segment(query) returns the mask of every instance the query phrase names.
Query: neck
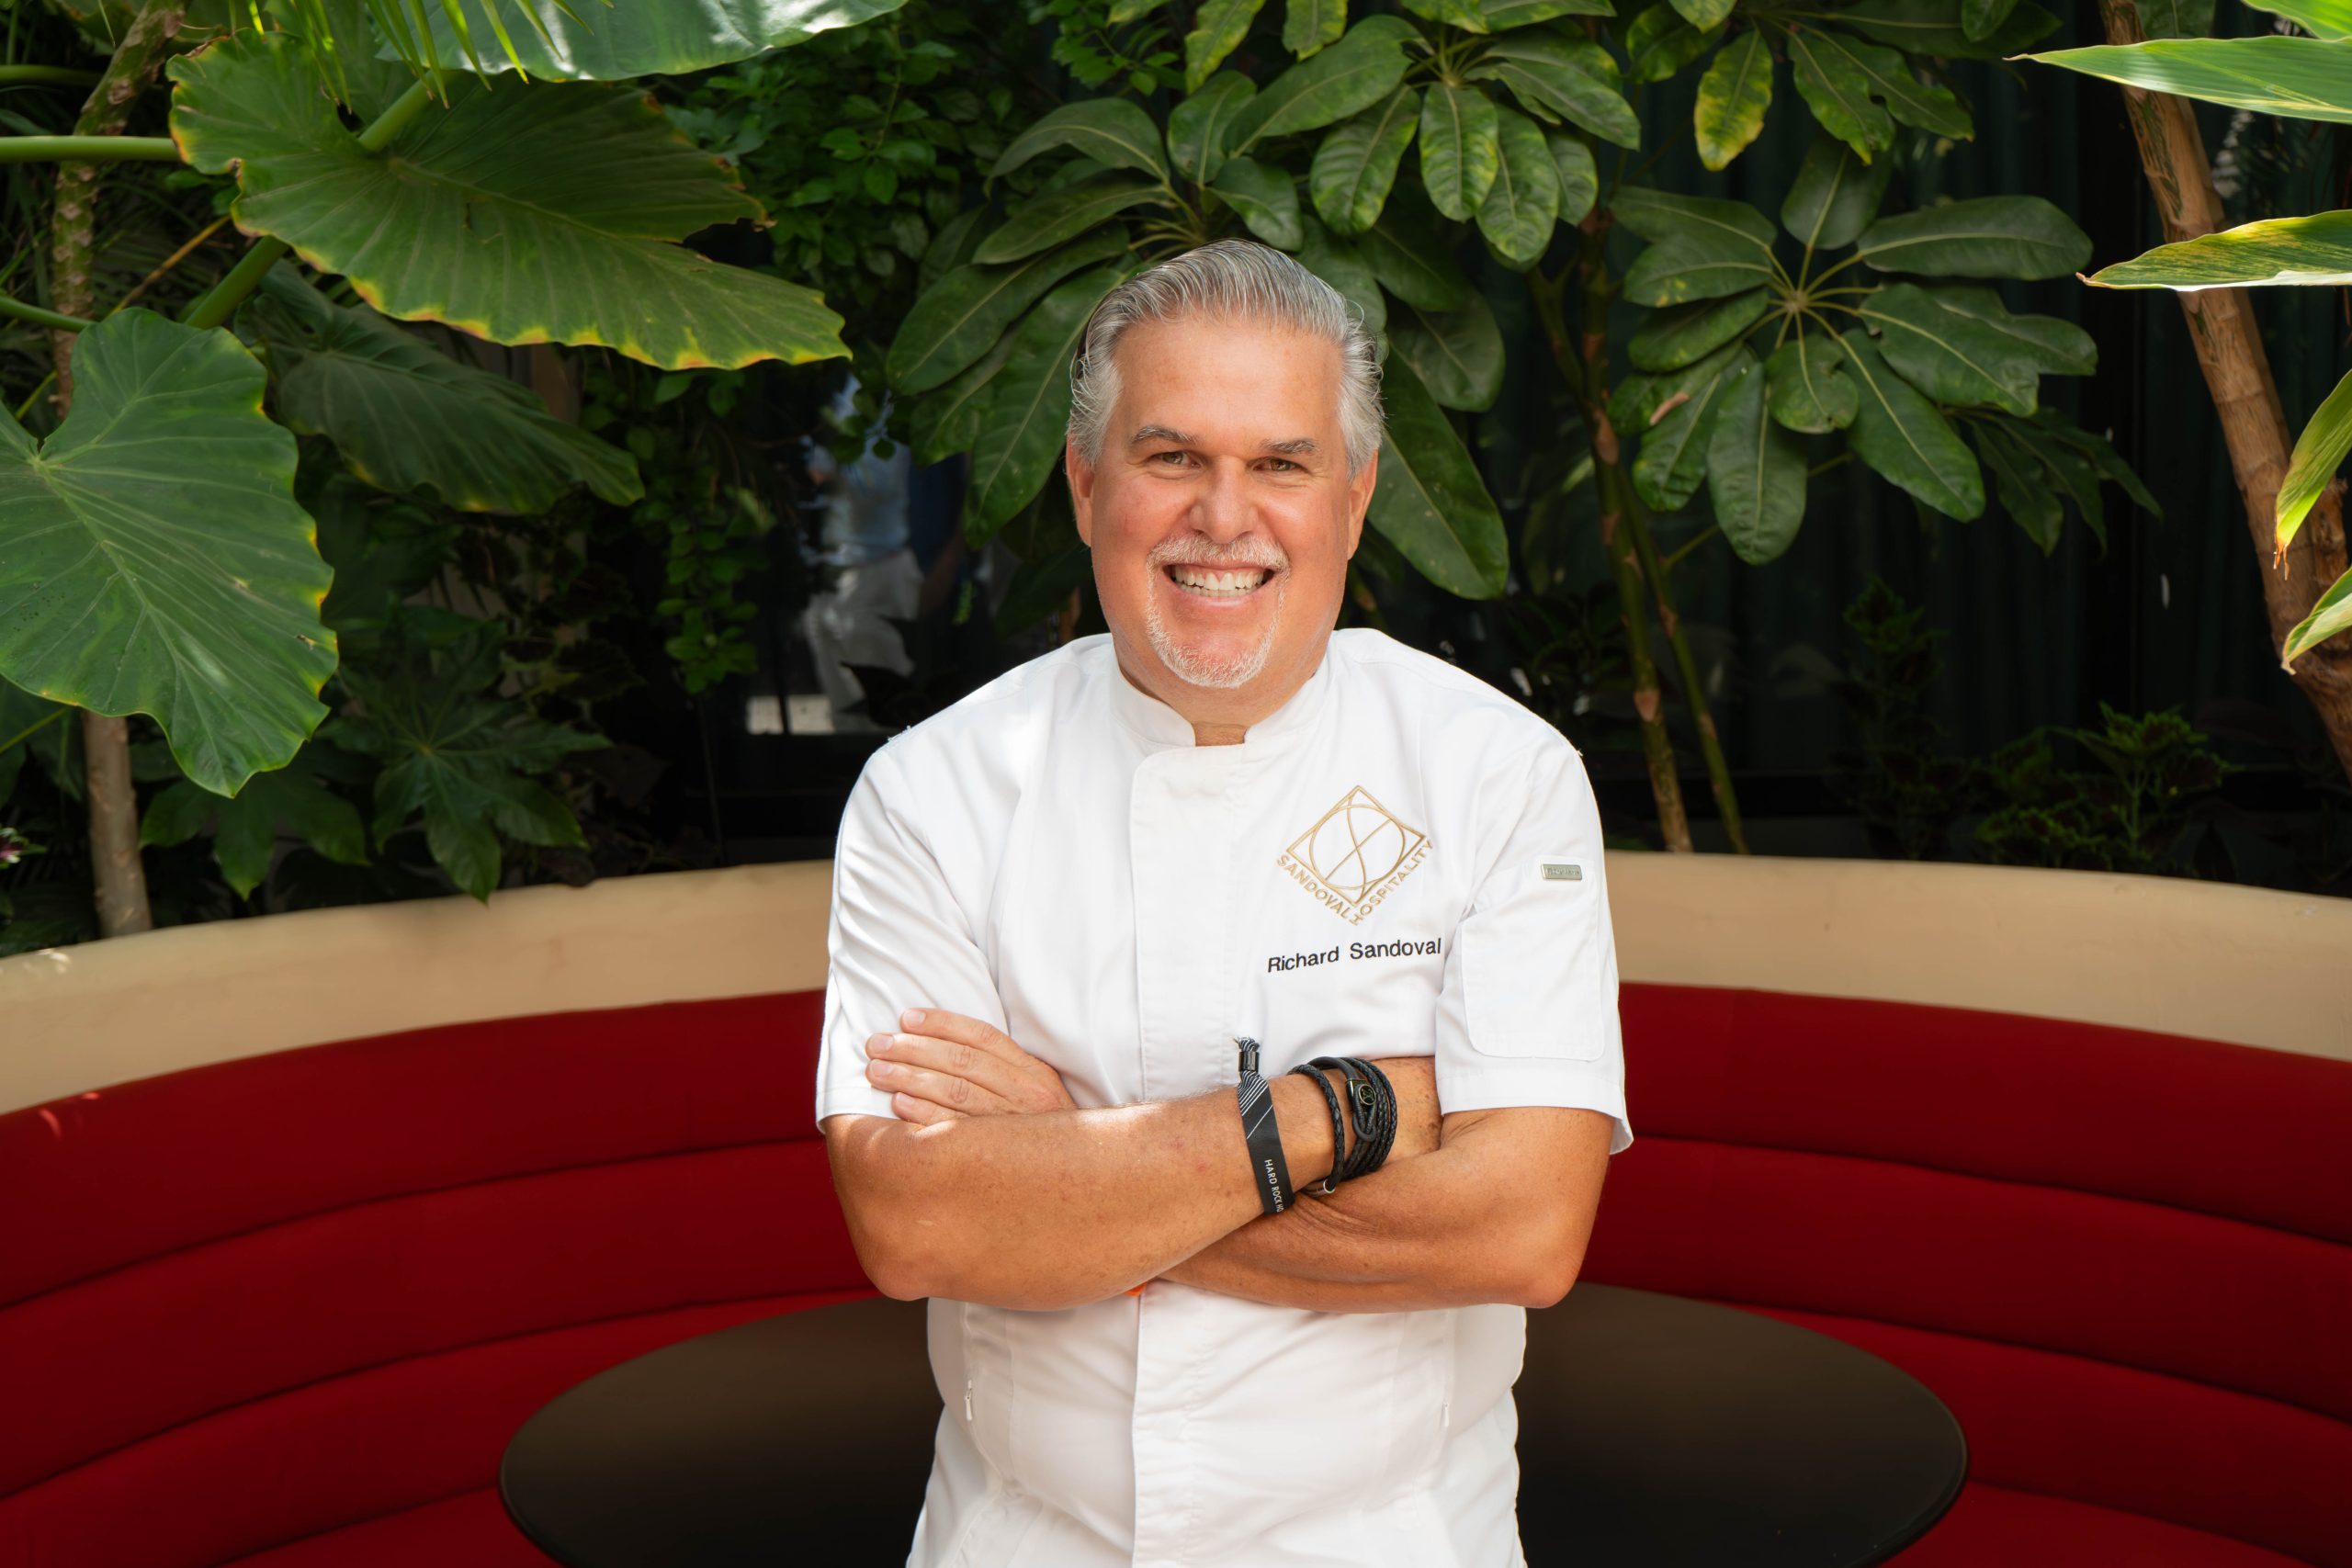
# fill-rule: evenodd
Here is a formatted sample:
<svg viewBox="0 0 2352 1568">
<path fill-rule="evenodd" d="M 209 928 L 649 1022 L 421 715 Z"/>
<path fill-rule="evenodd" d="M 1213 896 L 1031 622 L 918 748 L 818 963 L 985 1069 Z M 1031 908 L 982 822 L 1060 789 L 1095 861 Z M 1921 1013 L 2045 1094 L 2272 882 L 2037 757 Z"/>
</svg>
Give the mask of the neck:
<svg viewBox="0 0 2352 1568">
<path fill-rule="evenodd" d="M 1242 744 L 1248 729 L 1282 707 L 1306 682 L 1319 663 L 1322 648 L 1313 649 L 1315 657 L 1286 672 L 1278 686 L 1267 686 L 1268 671 L 1246 688 L 1216 689 L 1200 687 L 1182 681 L 1148 652 L 1134 658 L 1115 637 L 1113 645 L 1121 674 L 1132 685 L 1168 705 L 1193 726 L 1195 746 Z"/>
</svg>

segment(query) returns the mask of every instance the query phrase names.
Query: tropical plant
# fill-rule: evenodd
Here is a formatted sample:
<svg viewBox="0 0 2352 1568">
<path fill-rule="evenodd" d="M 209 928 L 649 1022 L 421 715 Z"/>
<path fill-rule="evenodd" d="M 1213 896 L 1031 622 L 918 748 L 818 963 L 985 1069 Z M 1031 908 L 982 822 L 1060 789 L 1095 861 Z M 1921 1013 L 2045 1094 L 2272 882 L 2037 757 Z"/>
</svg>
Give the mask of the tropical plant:
<svg viewBox="0 0 2352 1568">
<path fill-rule="evenodd" d="M 900 0 L 657 0 L 576 13 L 559 0 L 455 0 L 432 14 L 396 0 L 286 0 L 261 27 L 250 4 L 198 6 L 207 46 L 172 59 L 181 5 L 90 13 L 111 51 L 66 134 L 8 137 L 6 161 L 59 160 L 54 208 L 33 263 L 10 274 L 47 280 L 46 301 L 0 298 L 0 315 L 50 331 L 56 390 L 0 424 L 0 677 L 50 711 L 78 708 L 100 930 L 110 935 L 149 924 L 126 715 L 151 715 L 180 777 L 224 800 L 295 758 L 329 712 L 320 696 L 339 659 L 318 518 L 296 498 L 297 433 L 329 442 L 358 479 L 460 509 L 536 512 L 582 483 L 608 501 L 634 499 L 641 486 L 630 455 L 551 420 L 521 388 L 469 367 L 397 321 L 435 322 L 492 343 L 599 344 L 667 371 L 841 356 L 840 319 L 806 286 L 713 261 L 684 242 L 706 228 L 763 220 L 763 208 L 625 78 L 705 68 L 890 11 Z M 96 193 L 103 170 L 166 162 L 232 184 L 227 215 L 254 243 L 178 321 L 122 298 L 98 314 Z M 376 840 L 419 813 L 442 868 L 477 897 L 495 884 L 496 856 L 445 813 L 479 811 L 505 836 L 538 845 L 578 836 L 569 812 L 509 773 L 458 776 L 394 757 L 401 739 L 430 748 L 441 732 L 374 711 L 401 705 L 396 687 L 363 674 L 346 739 L 378 756 Z M 231 881 L 245 884 L 262 805 L 236 811 L 171 792 L 151 842 L 213 819 Z M 554 739 L 460 704 L 469 734 L 488 724 L 534 764 L 561 754 Z M 124 135 L 160 68 L 172 84 L 167 137 Z M 324 820 L 289 779 L 266 786 L 281 818 Z M 474 702 L 481 660 L 417 676 Z M 291 254 L 349 294 L 331 299 L 284 260 Z M 348 848 L 347 822 L 311 834 Z M 132 292 L 167 275 L 194 241 Z"/>
<path fill-rule="evenodd" d="M 1984 467 L 2002 504 L 2047 550 L 2069 503 L 2098 528 L 2103 479 L 2152 504 L 2109 448 L 2039 405 L 2041 375 L 2088 373 L 2094 349 L 2070 323 L 2010 312 L 1987 279 L 2055 277 L 2087 259 L 2088 239 L 2048 202 L 2011 196 L 1880 217 L 1891 167 L 1909 156 L 1897 126 L 1948 139 L 1972 134 L 1970 110 L 1930 61 L 2012 53 L 2055 24 L 2035 6 L 1968 0 L 1862 0 L 1847 6 L 1679 0 L 1615 18 L 1609 0 L 1407 0 L 1408 17 L 1289 0 L 1277 42 L 1257 0 L 1209 0 L 1186 39 L 1186 96 L 1161 113 L 1122 96 L 1069 102 L 1027 127 L 989 170 L 996 181 L 1059 160 L 1041 189 L 942 233 L 925 263 L 940 276 L 907 316 L 887 362 L 919 461 L 971 451 L 967 535 L 981 542 L 1018 517 L 1041 518 L 1068 417 L 1069 357 L 1092 304 L 1114 284 L 1153 262 L 1220 236 L 1243 232 L 1292 254 L 1355 304 L 1380 342 L 1389 432 L 1369 520 L 1392 549 L 1439 589 L 1473 600 L 1504 593 L 1513 563 L 1499 509 L 1463 439 L 1462 418 L 1493 407 L 1513 352 L 1461 262 L 1473 233 L 1493 261 L 1523 276 L 1545 331 L 1538 362 L 1565 387 L 1586 457 L 1553 488 L 1596 481 L 1645 750 L 1667 844 L 1690 845 L 1650 633 L 1652 612 L 1672 655 L 1730 839 L 1744 848 L 1736 803 L 1651 519 L 1707 491 L 1718 531 L 1746 560 L 1770 560 L 1797 531 L 1811 473 L 1850 454 L 1939 513 L 1964 520 L 1985 507 Z M 1774 221 L 1748 206 L 1654 190 L 1625 166 L 1642 129 L 1627 92 L 1706 60 L 1692 130 L 1709 167 L 1725 166 L 1761 132 L 1781 59 L 1822 133 Z M 1023 572 L 1065 572 L 1073 539 L 1057 527 L 1030 527 L 1046 550 Z M 1611 340 L 1611 306 L 1622 299 L 1647 313 L 1622 347 Z M 1609 234 L 1621 226 L 1650 245 L 1615 272 Z"/>
<path fill-rule="evenodd" d="M 2099 728 L 2040 729 L 1996 752 L 1982 772 L 1996 807 L 1976 825 L 1976 839 L 1996 863 L 2143 873 L 2178 869 L 2178 853 L 2201 806 L 2233 769 L 2212 751 L 2208 739 L 2175 710 L 2130 716 L 2102 704 Z M 2098 765 L 2095 769 L 2062 769 L 2051 743 L 2054 738 L 2085 750 Z"/>
<path fill-rule="evenodd" d="M 2266 0 L 2258 6 L 2314 35 L 2210 39 L 2213 5 L 2157 7 L 2100 0 L 2109 44 L 2030 55 L 2030 59 L 2124 85 L 2143 159 L 2170 243 L 2096 273 L 2087 281 L 2106 288 L 2178 290 L 2229 446 L 2258 550 L 2267 560 L 2263 582 L 2278 658 L 2317 710 L 2346 773 L 2352 775 L 2352 584 L 2335 472 L 2352 447 L 2352 375 L 2324 400 L 2289 451 L 2285 418 L 2249 301 L 2237 288 L 2267 286 L 2339 287 L 2352 281 L 2352 210 L 2260 220 L 2223 231 L 2222 207 L 2187 98 L 2307 121 L 2352 123 L 2352 8 L 2339 0 Z"/>
</svg>

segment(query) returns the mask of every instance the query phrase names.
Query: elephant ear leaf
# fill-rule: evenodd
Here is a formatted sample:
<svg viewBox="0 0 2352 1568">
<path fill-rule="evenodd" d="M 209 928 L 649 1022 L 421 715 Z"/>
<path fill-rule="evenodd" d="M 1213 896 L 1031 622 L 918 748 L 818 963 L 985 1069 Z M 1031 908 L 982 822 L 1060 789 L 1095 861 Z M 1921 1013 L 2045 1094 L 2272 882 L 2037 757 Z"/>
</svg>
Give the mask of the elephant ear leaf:
<svg viewBox="0 0 2352 1568">
<path fill-rule="evenodd" d="M 182 774 L 217 794 L 232 795 L 253 773 L 286 764 L 327 713 L 317 695 L 336 663 L 335 638 L 318 615 L 332 575 L 316 549 L 314 524 L 294 500 L 295 436 L 262 413 L 263 367 L 229 333 L 186 328 L 141 308 L 119 311 L 76 337 L 71 357 L 76 401 L 56 431 L 40 443 L 0 411 L 0 507 L 11 541 L 0 559 L 0 676 L 39 695 L 107 715 L 151 714 L 164 729 Z"/>
<path fill-rule="evenodd" d="M 617 80 L 654 74 L 682 74 L 801 43 L 820 32 L 862 23 L 899 9 L 906 0 L 697 0 L 694 5 L 633 3 L 576 6 L 562 0 L 439 0 L 431 6 L 410 6 L 428 29 L 423 39 L 405 28 L 382 51 L 447 67 L 493 73 L 514 69 L 535 78 Z M 400 16 L 400 0 L 390 0 L 378 13 Z"/>
<path fill-rule="evenodd" d="M 266 277 L 246 318 L 260 330 L 277 378 L 275 412 L 289 429 L 331 439 L 353 475 L 392 493 L 424 492 L 458 510 L 538 513 L 582 482 L 605 502 L 625 505 L 644 493 L 634 459 L 628 453 L 549 414 L 536 395 L 515 380 L 459 364 L 370 310 L 334 305 L 282 264 Z"/>
<path fill-rule="evenodd" d="M 236 173 L 240 191 L 232 209 L 242 229 L 278 238 L 319 269 L 343 275 L 377 310 L 401 320 L 432 319 L 499 343 L 594 344 L 665 368 L 736 367 L 767 358 L 797 363 L 846 355 L 839 318 L 814 291 L 757 271 L 721 265 L 676 242 L 707 227 L 762 216 L 716 161 L 683 140 L 644 94 L 618 85 L 508 84 L 492 92 L 469 77 L 448 81 L 448 107 L 429 108 L 373 152 L 342 121 L 303 40 L 283 33 L 247 31 L 172 62 L 171 134 L 192 166 L 209 174 Z"/>
</svg>

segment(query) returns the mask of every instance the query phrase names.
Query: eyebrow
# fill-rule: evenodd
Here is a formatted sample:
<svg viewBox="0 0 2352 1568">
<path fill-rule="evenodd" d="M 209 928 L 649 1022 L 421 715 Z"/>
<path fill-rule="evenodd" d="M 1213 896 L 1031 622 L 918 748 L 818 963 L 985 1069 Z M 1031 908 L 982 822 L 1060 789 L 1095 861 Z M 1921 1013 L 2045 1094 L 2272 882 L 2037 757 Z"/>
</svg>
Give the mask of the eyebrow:
<svg viewBox="0 0 2352 1568">
<path fill-rule="evenodd" d="M 1136 431 L 1130 441 L 1130 446 L 1155 441 L 1164 441 L 1185 446 L 1196 446 L 1202 444 L 1200 437 L 1157 424 L 1146 424 Z M 1319 451 L 1319 445 L 1314 438 L 1303 436 L 1281 440 L 1266 440 L 1259 446 L 1261 452 L 1279 455 L 1307 455 Z"/>
</svg>

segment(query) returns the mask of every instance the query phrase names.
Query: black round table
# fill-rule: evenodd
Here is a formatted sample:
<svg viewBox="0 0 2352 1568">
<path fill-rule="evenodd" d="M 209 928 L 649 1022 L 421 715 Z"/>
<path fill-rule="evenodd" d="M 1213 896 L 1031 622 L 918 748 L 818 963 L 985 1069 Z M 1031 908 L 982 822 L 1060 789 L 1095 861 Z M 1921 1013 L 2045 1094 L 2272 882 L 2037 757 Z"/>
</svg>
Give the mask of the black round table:
<svg viewBox="0 0 2352 1568">
<path fill-rule="evenodd" d="M 1964 1436 L 1944 1404 L 1908 1374 L 1846 1343 L 1758 1314 L 1657 1292 L 1584 1283 L 1555 1307 L 1529 1314 L 1526 1366 L 1518 1385 L 1521 1536 L 1530 1568 L 1856 1568 L 1883 1562 L 1925 1533 L 1958 1496 L 1967 1472 Z M 697 1568 L 752 1563 L 901 1568 L 922 1504 L 940 1403 L 927 1363 L 924 1304 L 876 1298 L 749 1323 L 662 1348 L 596 1375 L 548 1404 L 519 1429 L 505 1450 L 499 1482 L 507 1512 L 533 1541 L 569 1568 Z"/>
</svg>

